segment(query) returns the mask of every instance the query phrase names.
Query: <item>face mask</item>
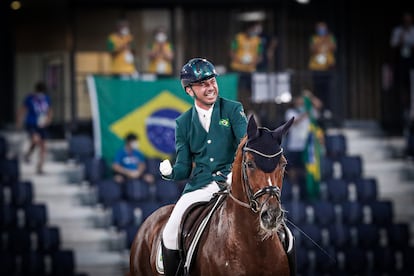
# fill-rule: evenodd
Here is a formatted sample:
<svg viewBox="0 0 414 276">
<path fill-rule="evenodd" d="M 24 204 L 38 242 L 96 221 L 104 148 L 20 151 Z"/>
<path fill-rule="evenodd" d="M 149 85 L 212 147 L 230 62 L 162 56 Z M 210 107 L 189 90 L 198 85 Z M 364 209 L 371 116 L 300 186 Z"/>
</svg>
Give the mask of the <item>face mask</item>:
<svg viewBox="0 0 414 276">
<path fill-rule="evenodd" d="M 321 36 L 323 36 L 327 34 L 327 29 L 322 27 L 317 29 L 317 34 Z"/>
<path fill-rule="evenodd" d="M 157 33 L 155 37 L 155 39 L 156 41 L 161 43 L 166 41 L 167 39 L 167 35 L 164 33 Z"/>
<path fill-rule="evenodd" d="M 139 145 L 137 141 L 133 141 L 135 142 L 130 142 L 130 147 L 133 149 L 138 149 L 138 148 Z"/>
<path fill-rule="evenodd" d="M 125 27 L 121 29 L 120 32 L 122 35 L 129 35 L 130 33 L 129 28 Z"/>
</svg>

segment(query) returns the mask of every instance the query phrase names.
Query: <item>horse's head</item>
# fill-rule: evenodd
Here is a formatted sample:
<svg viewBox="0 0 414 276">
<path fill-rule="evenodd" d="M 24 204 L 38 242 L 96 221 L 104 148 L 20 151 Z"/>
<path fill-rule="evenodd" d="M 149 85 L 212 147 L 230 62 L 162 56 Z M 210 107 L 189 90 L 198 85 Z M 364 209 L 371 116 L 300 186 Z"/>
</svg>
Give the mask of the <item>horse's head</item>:
<svg viewBox="0 0 414 276">
<path fill-rule="evenodd" d="M 250 207 L 254 212 L 258 212 L 260 216 L 260 227 L 267 233 L 272 233 L 278 230 L 284 219 L 283 211 L 281 205 L 281 191 L 285 167 L 287 162 L 283 154 L 283 150 L 281 146 L 283 136 L 286 134 L 293 122 L 293 118 L 273 131 L 262 127 L 258 127 L 252 115 L 248 121 L 247 136 L 244 141 L 240 146 L 242 150 L 241 165 L 243 188 L 249 202 Z"/>
</svg>

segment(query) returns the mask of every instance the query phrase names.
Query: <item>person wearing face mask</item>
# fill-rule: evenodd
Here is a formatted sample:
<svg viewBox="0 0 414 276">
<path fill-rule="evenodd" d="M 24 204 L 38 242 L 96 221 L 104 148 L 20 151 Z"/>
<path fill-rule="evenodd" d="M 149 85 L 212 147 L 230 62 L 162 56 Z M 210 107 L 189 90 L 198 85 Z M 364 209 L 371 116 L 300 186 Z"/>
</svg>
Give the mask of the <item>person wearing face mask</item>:
<svg viewBox="0 0 414 276">
<path fill-rule="evenodd" d="M 132 47 L 133 37 L 130 32 L 129 23 L 124 19 L 120 19 L 117 24 L 117 31 L 110 34 L 107 39 L 107 48 L 111 55 L 111 73 L 122 78 L 122 79 L 137 78 L 138 76 L 134 61 L 134 56 Z"/>
<path fill-rule="evenodd" d="M 130 132 L 125 138 L 125 142 L 123 147 L 118 150 L 115 156 L 112 164 L 112 168 L 114 173 L 114 180 L 119 183 L 123 183 L 129 180 L 137 179 L 141 179 L 148 183 L 153 184 L 155 179 L 154 176 L 145 172 L 146 170 L 145 156 L 139 151 L 138 146 L 138 136 Z"/>
<path fill-rule="evenodd" d="M 153 42 L 149 45 L 149 59 L 148 72 L 153 74 L 157 74 L 159 76 L 171 76 L 173 72 L 173 68 L 172 63 L 174 56 L 173 48 L 172 43 L 168 41 L 168 37 L 166 31 L 162 28 L 158 28 L 155 33 Z"/>
<path fill-rule="evenodd" d="M 324 101 L 324 116 L 327 117 L 331 116 L 332 107 L 333 105 L 331 101 L 332 100 L 331 89 L 332 91 L 334 69 L 336 64 L 335 54 L 337 46 L 335 37 L 329 30 L 327 24 L 324 22 L 318 22 L 315 26 L 315 34 L 311 35 L 309 46 L 310 53 L 309 68 L 312 73 L 313 86 L 313 90 L 316 96 Z"/>
</svg>

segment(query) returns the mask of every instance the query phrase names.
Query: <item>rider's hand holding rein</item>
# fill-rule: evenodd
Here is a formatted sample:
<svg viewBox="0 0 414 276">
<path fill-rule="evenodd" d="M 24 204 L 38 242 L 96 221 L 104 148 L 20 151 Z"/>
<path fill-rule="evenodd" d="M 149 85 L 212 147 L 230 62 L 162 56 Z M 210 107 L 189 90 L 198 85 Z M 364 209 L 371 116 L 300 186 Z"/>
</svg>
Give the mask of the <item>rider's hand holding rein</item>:
<svg viewBox="0 0 414 276">
<path fill-rule="evenodd" d="M 160 164 L 159 168 L 160 172 L 163 176 L 167 176 L 171 175 L 173 168 L 172 170 L 172 166 L 169 160 L 168 159 L 164 159 Z"/>
</svg>

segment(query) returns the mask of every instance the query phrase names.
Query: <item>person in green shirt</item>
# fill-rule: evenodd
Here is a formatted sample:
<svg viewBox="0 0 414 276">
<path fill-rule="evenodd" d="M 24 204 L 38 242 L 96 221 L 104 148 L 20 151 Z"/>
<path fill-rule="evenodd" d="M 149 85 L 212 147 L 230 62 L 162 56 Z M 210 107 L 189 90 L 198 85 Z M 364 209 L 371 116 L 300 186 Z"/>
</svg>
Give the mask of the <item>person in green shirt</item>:
<svg viewBox="0 0 414 276">
<path fill-rule="evenodd" d="M 183 66 L 180 75 L 181 83 L 186 93 L 194 99 L 194 105 L 176 119 L 175 137 L 176 149 L 176 155 L 174 167 L 167 158 L 160 163 L 160 171 L 164 179 L 175 180 L 188 180 L 183 193 L 175 205 L 170 217 L 163 230 L 162 241 L 164 271 L 167 276 L 176 275 L 180 261 L 178 242 L 178 234 L 182 216 L 188 207 L 196 202 L 209 201 L 215 192 L 219 191 L 220 187 L 218 183 L 227 181 L 230 177 L 231 168 L 237 148 L 241 140 L 245 136 L 247 127 L 247 119 L 242 104 L 239 102 L 226 99 L 219 96 L 219 90 L 216 78 L 217 74 L 214 65 L 209 61 L 203 58 L 193 58 Z"/>
</svg>

